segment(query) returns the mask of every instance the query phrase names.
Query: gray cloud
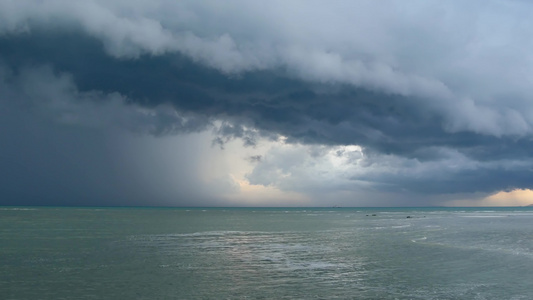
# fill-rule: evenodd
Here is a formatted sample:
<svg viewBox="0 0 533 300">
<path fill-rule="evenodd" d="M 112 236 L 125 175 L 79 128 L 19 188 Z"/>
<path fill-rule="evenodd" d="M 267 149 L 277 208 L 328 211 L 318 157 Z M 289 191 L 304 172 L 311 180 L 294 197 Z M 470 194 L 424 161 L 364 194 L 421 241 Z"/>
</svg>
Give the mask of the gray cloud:
<svg viewBox="0 0 533 300">
<path fill-rule="evenodd" d="M 70 75 L 66 73 L 56 73 L 48 64 L 31 68 L 25 67 L 19 68 L 15 73 L 12 69 L 0 67 L 0 84 L 3 90 L 2 98 L 19 106 L 24 106 L 40 117 L 60 123 L 99 128 L 115 127 L 141 133 L 145 132 L 155 135 L 205 130 L 210 123 L 209 118 L 188 114 L 180 114 L 170 107 L 160 106 L 148 108 L 133 104 L 124 107 L 129 101 L 126 97 L 116 92 L 108 93 L 97 91 L 79 91 Z"/>
<path fill-rule="evenodd" d="M 248 160 L 253 163 L 260 162 L 262 161 L 262 155 L 253 155 L 249 157 L 248 156 Z"/>
<path fill-rule="evenodd" d="M 134 132 L 161 135 L 214 130 L 214 143 L 220 146 L 239 138 L 245 146 L 256 146 L 261 139 L 274 140 L 283 135 L 287 143 L 308 145 L 318 157 L 325 154 L 319 146 L 361 145 L 365 159 L 343 162 L 349 166 L 340 185 L 333 179 L 317 185 L 305 163 L 315 160 L 310 156 L 281 152 L 261 157 L 249 177 L 250 181 L 289 190 L 308 191 L 314 187 L 324 190 L 355 190 L 372 183 L 368 188 L 429 194 L 487 192 L 513 188 L 530 188 L 531 150 L 533 145 L 532 66 L 529 53 L 533 28 L 530 18 L 531 4 L 518 1 L 446 1 L 425 1 L 377 3 L 370 1 L 324 3 L 317 1 L 269 2 L 229 1 L 222 4 L 215 1 L 156 1 L 132 3 L 128 1 L 52 1 L 0 1 L 0 58 L 4 65 L 2 103 L 23 102 L 38 116 L 63 124 L 72 123 L 90 128 L 123 128 Z M 275 178 L 291 166 L 291 176 Z"/>
</svg>

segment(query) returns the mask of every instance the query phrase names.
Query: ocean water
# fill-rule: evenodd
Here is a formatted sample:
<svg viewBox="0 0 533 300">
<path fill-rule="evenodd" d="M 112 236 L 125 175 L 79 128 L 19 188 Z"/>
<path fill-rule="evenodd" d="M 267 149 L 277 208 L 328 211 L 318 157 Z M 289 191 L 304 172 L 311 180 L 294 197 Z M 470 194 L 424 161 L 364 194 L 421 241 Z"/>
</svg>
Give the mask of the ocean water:
<svg viewBox="0 0 533 300">
<path fill-rule="evenodd" d="M 533 208 L 277 208 L 215 209 L 193 208 L 30 208 L 0 207 L 0 299 L 533 299 Z"/>
</svg>

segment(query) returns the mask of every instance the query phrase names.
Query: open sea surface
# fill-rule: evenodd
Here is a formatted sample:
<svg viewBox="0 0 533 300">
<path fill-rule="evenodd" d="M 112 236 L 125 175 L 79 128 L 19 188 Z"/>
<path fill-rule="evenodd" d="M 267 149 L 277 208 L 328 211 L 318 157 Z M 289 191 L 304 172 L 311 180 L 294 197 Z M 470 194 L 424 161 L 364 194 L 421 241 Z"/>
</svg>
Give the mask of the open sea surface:
<svg viewBox="0 0 533 300">
<path fill-rule="evenodd" d="M 0 299 L 533 299 L 533 207 L 494 208 L 72 208 L 0 207 Z"/>
</svg>

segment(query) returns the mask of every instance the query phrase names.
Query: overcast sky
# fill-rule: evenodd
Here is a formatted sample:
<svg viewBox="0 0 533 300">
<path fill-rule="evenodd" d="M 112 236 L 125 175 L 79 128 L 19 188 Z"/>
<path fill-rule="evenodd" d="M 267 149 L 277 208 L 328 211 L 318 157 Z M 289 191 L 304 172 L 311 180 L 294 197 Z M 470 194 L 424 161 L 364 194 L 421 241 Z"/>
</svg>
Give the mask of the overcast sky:
<svg viewBox="0 0 533 300">
<path fill-rule="evenodd" d="M 427 1 L 188 1 L 160 0 L 50 1 L 0 0 L 0 205 L 134 205 L 197 206 L 419 206 L 442 205 L 525 205 L 533 203 L 533 99 L 533 4 L 527 1 Z"/>
</svg>

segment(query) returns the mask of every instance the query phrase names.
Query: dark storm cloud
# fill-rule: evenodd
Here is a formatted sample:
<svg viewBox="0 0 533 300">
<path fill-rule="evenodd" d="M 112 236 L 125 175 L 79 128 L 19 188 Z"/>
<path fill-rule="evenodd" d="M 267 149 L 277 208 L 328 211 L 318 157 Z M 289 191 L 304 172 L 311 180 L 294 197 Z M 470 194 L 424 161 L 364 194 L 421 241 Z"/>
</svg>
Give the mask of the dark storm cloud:
<svg viewBox="0 0 533 300">
<path fill-rule="evenodd" d="M 276 70 L 249 72 L 238 76 L 230 76 L 193 62 L 182 55 L 144 56 L 137 59 L 116 59 L 107 55 L 98 40 L 72 32 L 38 32 L 0 38 L 0 49 L 4 60 L 14 71 L 30 66 L 48 64 L 53 65 L 56 71 L 71 74 L 78 89 L 88 91 L 116 92 L 128 97 L 127 101 L 149 107 L 169 103 L 180 111 L 202 116 L 207 123 L 212 117 L 233 120 L 236 124 L 225 124 L 217 132 L 220 136 L 245 139 L 246 144 L 255 145 L 254 133 L 243 128 L 242 124 L 268 132 L 274 132 L 287 136 L 290 142 L 333 144 L 359 144 L 372 151 L 429 159 L 434 155 L 424 149 L 436 146 L 457 148 L 467 154 L 480 159 L 490 159 L 494 156 L 530 157 L 529 149 L 532 145 L 531 139 L 512 136 L 497 137 L 469 132 L 449 132 L 442 127 L 446 120 L 436 112 L 425 110 L 416 101 L 404 96 L 393 95 L 347 86 L 310 83 L 296 79 L 282 70 Z M 201 128 L 200 120 L 198 116 L 192 122 L 182 125 Z M 175 120 L 165 121 L 165 116 L 159 116 L 161 122 L 169 125 L 176 124 Z M 163 126 L 158 132 L 171 131 Z"/>
<path fill-rule="evenodd" d="M 394 161 L 387 167 L 352 176 L 353 181 L 369 181 L 384 190 L 407 190 L 421 193 L 486 192 L 514 188 L 531 188 L 532 135 L 533 109 L 529 101 L 532 94 L 526 57 L 528 28 L 515 24 L 512 17 L 525 21 L 524 10 L 532 10 L 527 4 L 511 3 L 500 13 L 475 1 L 469 4 L 452 1 L 448 4 L 414 2 L 404 8 L 402 2 L 388 1 L 392 9 L 366 1 L 325 6 L 320 3 L 289 3 L 281 9 L 277 1 L 270 6 L 235 1 L 221 7 L 217 2 L 139 2 L 131 8 L 124 2 L 89 1 L 84 4 L 50 0 L 31 7 L 31 2 L 1 2 L 3 21 L 0 25 L 0 59 L 12 76 L 5 76 L 4 83 L 8 87 L 25 81 L 26 70 L 48 68 L 48 73 L 70 77 L 62 98 L 84 98 L 82 102 L 107 103 L 114 101 L 136 108 L 124 116 L 120 126 L 136 131 L 159 135 L 215 129 L 213 143 L 221 146 L 234 139 L 242 139 L 245 146 L 255 146 L 260 138 L 275 139 L 281 134 L 287 143 L 315 145 L 360 145 L 367 156 L 358 166 L 367 170 L 389 159 Z M 450 149 L 464 160 L 465 165 L 449 170 Z M 36 95 L 18 94 L 25 89 L 11 88 L 10 92 L 25 99 L 37 99 Z M 257 171 L 250 176 L 265 184 L 274 182 Z M 511 22 L 508 28 L 493 25 L 503 20 Z M 272 166 L 280 167 L 288 162 L 281 159 Z M 269 162 L 263 157 L 257 160 L 258 166 Z M 317 22 L 317 18 L 328 18 L 329 22 Z M 59 118 L 68 115 L 61 109 Z M 150 113 L 137 113 L 144 108 Z M 402 165 L 404 161 L 416 163 Z"/>
<path fill-rule="evenodd" d="M 365 174 L 354 176 L 350 179 L 372 183 L 376 189 L 383 191 L 410 191 L 423 194 L 475 193 L 480 192 L 508 191 L 519 188 L 533 188 L 530 178 L 533 171 L 533 162 L 530 158 L 522 159 L 493 159 L 489 161 L 481 161 L 464 156 L 459 153 L 452 155 L 444 155 L 439 159 L 422 162 L 417 159 L 405 159 L 387 172 L 379 171 L 370 171 Z M 392 159 L 382 157 L 375 157 L 367 159 L 377 164 Z"/>
</svg>

